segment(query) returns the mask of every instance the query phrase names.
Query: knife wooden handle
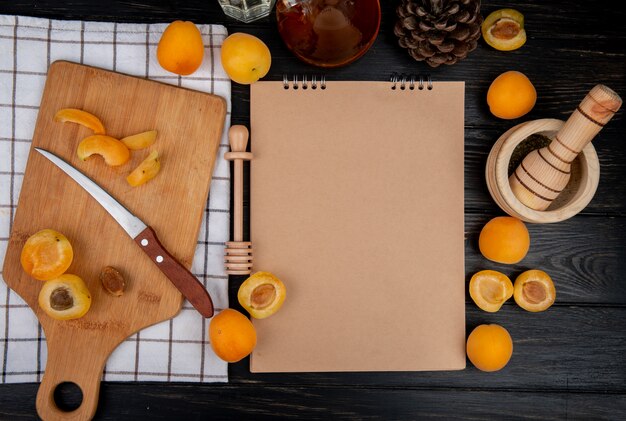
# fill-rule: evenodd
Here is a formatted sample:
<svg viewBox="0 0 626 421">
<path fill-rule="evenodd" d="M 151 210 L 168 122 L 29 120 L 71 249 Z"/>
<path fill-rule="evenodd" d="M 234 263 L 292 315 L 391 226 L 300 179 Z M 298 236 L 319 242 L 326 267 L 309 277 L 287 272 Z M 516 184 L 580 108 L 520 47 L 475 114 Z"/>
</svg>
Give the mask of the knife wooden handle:
<svg viewBox="0 0 626 421">
<path fill-rule="evenodd" d="M 158 239 L 155 232 L 152 228 L 148 227 L 134 239 L 140 247 L 151 259 L 155 265 L 159 268 L 194 307 L 206 318 L 212 317 L 214 312 L 213 304 L 210 296 L 205 288 L 192 273 L 175 259 L 163 246 Z"/>
</svg>

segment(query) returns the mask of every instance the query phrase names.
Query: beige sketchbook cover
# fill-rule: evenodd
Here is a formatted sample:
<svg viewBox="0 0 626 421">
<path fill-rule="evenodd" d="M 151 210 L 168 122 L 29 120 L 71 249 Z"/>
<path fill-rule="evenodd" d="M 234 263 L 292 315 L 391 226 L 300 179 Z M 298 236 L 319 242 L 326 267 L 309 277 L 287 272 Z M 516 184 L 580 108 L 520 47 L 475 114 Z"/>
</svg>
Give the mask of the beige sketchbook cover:
<svg viewBox="0 0 626 421">
<path fill-rule="evenodd" d="M 465 368 L 464 187 L 464 82 L 434 82 L 433 90 L 392 90 L 389 82 L 326 82 L 326 89 L 284 89 L 283 82 L 257 82 L 251 86 L 251 146 L 254 157 L 251 163 L 251 239 L 254 249 L 254 271 L 271 271 L 285 283 L 288 295 L 281 310 L 267 319 L 254 320 L 258 341 L 250 363 L 251 372 L 390 371 L 448 370 Z"/>
</svg>

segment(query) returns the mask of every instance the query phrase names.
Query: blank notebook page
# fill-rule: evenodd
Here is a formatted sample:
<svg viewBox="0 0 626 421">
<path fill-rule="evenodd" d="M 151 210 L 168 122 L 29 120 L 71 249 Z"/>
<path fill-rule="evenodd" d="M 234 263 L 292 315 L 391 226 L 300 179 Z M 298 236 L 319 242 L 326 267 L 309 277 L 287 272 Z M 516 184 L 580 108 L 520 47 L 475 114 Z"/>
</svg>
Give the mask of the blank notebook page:
<svg viewBox="0 0 626 421">
<path fill-rule="evenodd" d="M 270 271 L 284 282 L 288 293 L 282 309 L 268 319 L 254 320 L 258 341 L 249 364 L 252 372 L 410 371 L 464 369 L 465 362 L 464 187 L 464 82 L 433 82 L 433 89 L 392 90 L 390 82 L 326 82 L 326 89 L 285 89 L 282 82 L 260 82 L 251 85 L 251 147 L 254 157 L 251 163 L 251 239 L 254 250 L 254 271 Z"/>
</svg>

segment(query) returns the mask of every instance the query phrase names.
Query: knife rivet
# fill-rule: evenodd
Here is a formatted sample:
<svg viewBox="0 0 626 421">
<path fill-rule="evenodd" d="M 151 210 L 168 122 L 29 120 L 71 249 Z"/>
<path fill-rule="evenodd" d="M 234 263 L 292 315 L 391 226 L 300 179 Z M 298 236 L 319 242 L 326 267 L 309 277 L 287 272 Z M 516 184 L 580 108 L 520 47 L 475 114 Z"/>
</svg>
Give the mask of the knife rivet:
<svg viewBox="0 0 626 421">
<path fill-rule="evenodd" d="M 143 246 L 147 246 L 149 243 L 147 239 L 142 239 L 141 241 L 141 245 Z"/>
<path fill-rule="evenodd" d="M 164 259 L 163 256 L 160 255 L 156 257 L 156 262 L 160 263 L 163 262 Z"/>
</svg>

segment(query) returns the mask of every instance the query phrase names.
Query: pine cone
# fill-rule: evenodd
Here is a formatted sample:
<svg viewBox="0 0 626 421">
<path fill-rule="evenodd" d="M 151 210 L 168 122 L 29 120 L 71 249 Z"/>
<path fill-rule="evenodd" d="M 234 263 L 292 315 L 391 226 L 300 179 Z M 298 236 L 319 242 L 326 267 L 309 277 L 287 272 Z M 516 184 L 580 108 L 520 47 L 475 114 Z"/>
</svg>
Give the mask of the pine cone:
<svg viewBox="0 0 626 421">
<path fill-rule="evenodd" d="M 399 18 L 394 28 L 394 32 L 399 38 L 399 46 L 408 49 L 410 55 L 417 61 L 424 61 L 433 68 L 443 64 L 453 64 L 463 59 L 476 48 L 481 35 L 481 25 L 483 18 L 480 12 L 480 0 L 402 0 L 396 11 Z"/>
</svg>

